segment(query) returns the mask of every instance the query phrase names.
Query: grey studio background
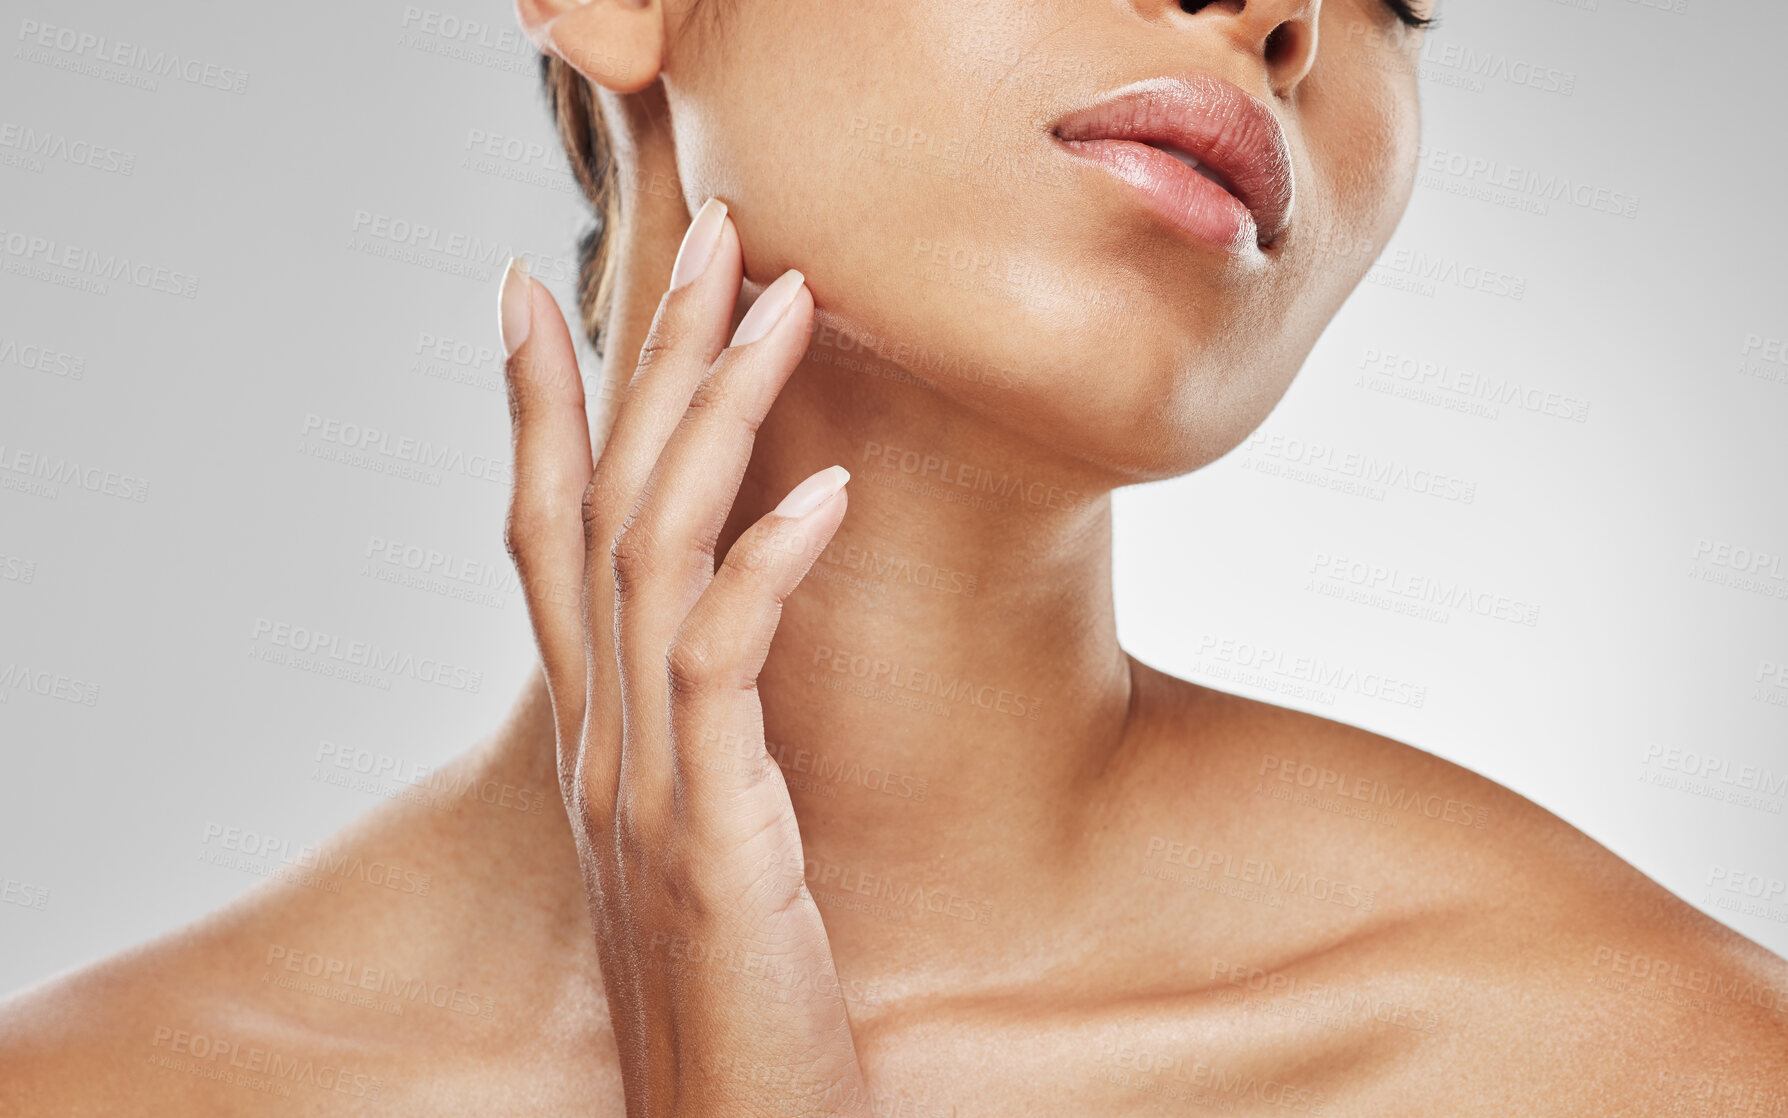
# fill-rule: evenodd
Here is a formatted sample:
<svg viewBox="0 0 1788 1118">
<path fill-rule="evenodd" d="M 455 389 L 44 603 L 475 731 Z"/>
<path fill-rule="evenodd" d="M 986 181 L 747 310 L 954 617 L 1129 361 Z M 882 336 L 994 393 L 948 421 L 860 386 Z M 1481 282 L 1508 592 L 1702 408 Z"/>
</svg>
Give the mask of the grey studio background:
<svg viewBox="0 0 1788 1118">
<path fill-rule="evenodd" d="M 584 209 L 540 101 L 533 57 L 500 0 L 247 5 L 190 0 L 167 4 L 8 3 L 0 106 L 0 993 L 118 950 L 214 910 L 261 878 L 205 859 L 208 828 L 239 827 L 293 847 L 318 840 L 490 731 L 531 669 L 532 640 L 500 538 L 509 466 L 494 305 L 500 269 L 515 250 L 567 305 Z M 1451 1 L 1424 51 L 1425 145 L 1419 186 L 1402 228 L 1257 437 L 1200 475 L 1119 494 L 1117 562 L 1122 632 L 1132 652 L 1175 674 L 1379 730 L 1477 770 L 1555 811 L 1700 908 L 1783 955 L 1788 948 L 1788 538 L 1788 320 L 1779 55 L 1788 9 L 1702 0 Z M 334 679 L 275 663 L 267 633 L 281 624 L 325 632 L 425 667 Z M 390 758 L 396 773 L 338 786 L 324 760 L 351 751 Z M 359 460 L 338 454 L 346 427 L 383 433 Z M 66 260 L 128 259 L 124 275 L 101 279 Z M 439 468 L 406 465 L 403 440 L 428 444 Z"/>
</svg>

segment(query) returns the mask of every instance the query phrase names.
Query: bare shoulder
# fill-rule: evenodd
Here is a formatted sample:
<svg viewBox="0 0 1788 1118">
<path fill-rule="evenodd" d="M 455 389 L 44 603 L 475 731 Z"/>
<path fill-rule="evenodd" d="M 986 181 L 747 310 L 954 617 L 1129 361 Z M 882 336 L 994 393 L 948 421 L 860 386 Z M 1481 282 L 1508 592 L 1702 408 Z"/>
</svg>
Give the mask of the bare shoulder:
<svg viewBox="0 0 1788 1118">
<path fill-rule="evenodd" d="M 619 1082 L 587 917 L 579 903 L 556 904 L 549 886 L 576 866 L 562 820 L 516 808 L 514 797 L 466 797 L 449 811 L 402 801 L 386 804 L 319 846 L 305 873 L 281 872 L 209 918 L 0 1002 L 0 1115 L 127 1114 L 404 1114 L 618 1112 Z"/>
<path fill-rule="evenodd" d="M 575 981 L 578 953 L 568 948 L 538 954 L 565 967 L 565 976 L 551 983 L 507 963 L 523 954 L 507 943 L 452 943 L 451 925 L 474 926 L 500 902 L 400 914 L 395 929 L 363 910 L 319 916 L 315 897 L 286 898 L 276 893 L 228 908 L 197 925 L 35 987 L 0 1004 L 0 1115 L 130 1114 L 235 1115 L 562 1113 L 618 1113 L 619 1080 L 600 992 Z M 523 1084 L 528 1106 L 514 1102 Z"/>
<path fill-rule="evenodd" d="M 245 1066 L 238 1075 L 230 1057 L 260 1049 L 266 1022 L 255 1023 L 248 998 L 226 996 L 231 984 L 199 966 L 199 953 L 210 936 L 185 930 L 41 984 L 0 1003 L 0 1113 L 56 1115 L 94 1113 L 283 1113 L 275 1106 L 286 1092 L 270 1080 L 261 1085 Z M 257 1095 L 219 1091 L 220 1086 L 232 1082 Z"/>
<path fill-rule="evenodd" d="M 1213 877 L 1243 859 L 1239 878 L 1278 896 L 1283 914 L 1303 910 L 1308 934 L 1278 943 L 1269 973 L 1281 999 L 1303 979 L 1317 1001 L 1338 991 L 1369 991 L 1391 1010 L 1365 1029 L 1373 1073 L 1335 1082 L 1330 1095 L 1342 1113 L 1394 1112 L 1414 1092 L 1437 1113 L 1505 1113 L 1788 1114 L 1788 962 L 1689 905 L 1569 823 L 1506 787 L 1404 743 L 1352 726 L 1197 686 L 1139 666 L 1139 688 L 1153 692 L 1162 738 L 1191 744 L 1167 755 L 1175 783 L 1198 792 L 1210 833 L 1233 836 L 1216 871 L 1212 851 L 1177 852 L 1171 831 L 1151 841 L 1161 858 Z M 1212 971 L 1218 983 L 1248 987 L 1246 971 Z"/>
</svg>

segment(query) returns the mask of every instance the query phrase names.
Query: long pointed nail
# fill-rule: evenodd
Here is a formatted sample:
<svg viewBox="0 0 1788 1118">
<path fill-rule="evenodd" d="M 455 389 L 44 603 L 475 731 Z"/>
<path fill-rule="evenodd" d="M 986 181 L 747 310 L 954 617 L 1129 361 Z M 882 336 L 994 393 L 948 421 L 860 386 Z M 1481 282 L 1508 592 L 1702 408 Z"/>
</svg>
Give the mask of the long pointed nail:
<svg viewBox="0 0 1788 1118">
<path fill-rule="evenodd" d="M 794 519 L 799 519 L 814 511 L 842 489 L 850 479 L 850 474 L 841 465 L 834 465 L 813 475 L 794 488 L 775 509 L 773 515 Z"/>
<path fill-rule="evenodd" d="M 727 213 L 727 206 L 717 198 L 710 198 L 692 221 L 681 244 L 673 269 L 670 290 L 675 291 L 702 275 L 713 258 L 723 231 Z"/>
<path fill-rule="evenodd" d="M 529 265 L 525 259 L 512 256 L 505 272 L 499 296 L 500 332 L 506 356 L 511 358 L 526 341 L 531 331 L 531 293 L 528 281 Z"/>
<path fill-rule="evenodd" d="M 775 327 L 795 300 L 805 281 L 802 272 L 791 269 L 765 289 L 743 318 L 731 342 L 734 347 L 751 344 L 767 336 Z"/>
</svg>

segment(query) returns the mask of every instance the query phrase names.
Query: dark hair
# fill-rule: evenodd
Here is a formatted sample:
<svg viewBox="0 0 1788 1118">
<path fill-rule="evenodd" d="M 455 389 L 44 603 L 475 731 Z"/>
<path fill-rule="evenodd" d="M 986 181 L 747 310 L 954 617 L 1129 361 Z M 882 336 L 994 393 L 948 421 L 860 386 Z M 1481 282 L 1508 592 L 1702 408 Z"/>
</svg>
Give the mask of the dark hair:
<svg viewBox="0 0 1788 1118">
<path fill-rule="evenodd" d="M 602 352 L 601 328 L 608 316 L 618 259 L 609 246 L 608 233 L 619 225 L 621 200 L 617 172 L 605 125 L 591 85 L 570 64 L 555 56 L 542 54 L 541 74 L 544 91 L 571 167 L 595 214 L 595 224 L 579 241 L 578 309 L 581 328 L 596 352 Z"/>
</svg>

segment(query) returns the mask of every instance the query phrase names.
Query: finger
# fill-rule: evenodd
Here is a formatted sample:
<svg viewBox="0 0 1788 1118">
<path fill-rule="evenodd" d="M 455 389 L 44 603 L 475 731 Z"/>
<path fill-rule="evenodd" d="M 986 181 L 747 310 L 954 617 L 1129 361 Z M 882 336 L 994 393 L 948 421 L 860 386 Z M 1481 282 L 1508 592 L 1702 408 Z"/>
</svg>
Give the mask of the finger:
<svg viewBox="0 0 1788 1118">
<path fill-rule="evenodd" d="M 723 203 L 711 199 L 691 223 L 673 269 L 672 286 L 662 299 L 625 398 L 619 409 L 584 499 L 584 634 L 588 665 L 586 718 L 579 781 L 590 811 L 606 818 L 613 814 L 618 789 L 623 719 L 619 659 L 615 644 L 613 544 L 688 401 L 718 355 L 724 350 L 743 274 L 740 242 Z"/>
<path fill-rule="evenodd" d="M 581 502 L 592 472 L 592 455 L 577 357 L 566 323 L 550 293 L 527 273 L 526 262 L 516 259 L 507 270 L 500 294 L 501 327 L 507 356 L 506 375 L 514 451 L 514 480 L 505 531 L 506 544 L 518 570 L 561 734 L 582 724 L 585 673 L 581 594 L 584 559 Z"/>
<path fill-rule="evenodd" d="M 723 202 L 711 198 L 690 224 L 673 270 L 672 285 L 661 300 L 624 397 L 596 467 L 592 512 L 596 527 L 609 530 L 601 542 L 608 544 L 632 510 L 666 442 L 695 390 L 724 349 L 744 271 L 739 239 Z"/>
<path fill-rule="evenodd" d="M 694 394 L 658 462 L 637 507 L 613 545 L 616 620 L 624 715 L 628 729 L 619 778 L 629 797 L 667 796 L 671 774 L 668 740 L 661 727 L 665 701 L 664 653 L 678 627 L 712 578 L 717 541 L 748 464 L 756 432 L 777 395 L 805 351 L 813 320 L 813 302 L 800 272 L 790 271 L 769 286 L 743 319 L 735 339 Z"/>
<path fill-rule="evenodd" d="M 672 741 L 680 798 L 687 796 L 689 804 L 737 808 L 730 818 L 704 811 L 707 826 L 753 835 L 762 831 L 763 812 L 786 806 L 786 792 L 763 746 L 762 714 L 755 688 L 779 622 L 783 602 L 795 590 L 834 535 L 846 512 L 848 472 L 834 465 L 796 486 L 774 511 L 758 521 L 735 542 L 707 588 L 675 633 L 665 664 Z M 740 798 L 738 792 L 758 788 L 768 799 Z M 733 836 L 721 834 L 722 846 Z"/>
<path fill-rule="evenodd" d="M 696 388 L 664 449 L 616 548 L 617 573 L 624 587 L 635 570 L 651 576 L 651 587 L 635 597 L 652 599 L 638 616 L 657 621 L 663 632 L 640 632 L 650 641 L 667 634 L 683 617 L 714 571 L 714 550 L 748 465 L 758 428 L 805 351 L 813 318 L 813 300 L 801 272 L 791 270 L 769 286 L 741 322 L 733 344 L 715 361 L 708 377 Z"/>
</svg>

